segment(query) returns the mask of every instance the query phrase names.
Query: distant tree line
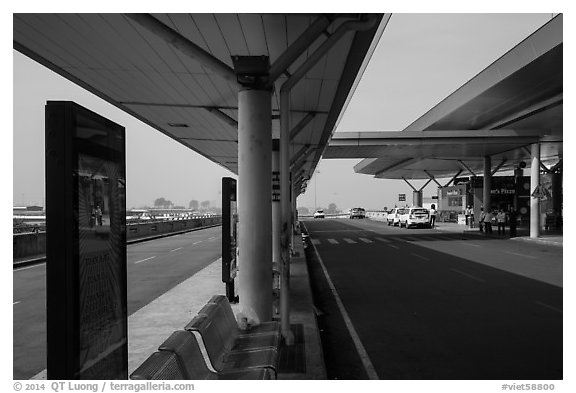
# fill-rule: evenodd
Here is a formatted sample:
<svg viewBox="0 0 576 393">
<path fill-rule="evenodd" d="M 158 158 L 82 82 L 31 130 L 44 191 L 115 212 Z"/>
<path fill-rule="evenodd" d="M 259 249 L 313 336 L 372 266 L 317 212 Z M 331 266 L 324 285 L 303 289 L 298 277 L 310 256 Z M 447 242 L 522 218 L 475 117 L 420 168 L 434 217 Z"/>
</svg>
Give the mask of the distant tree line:
<svg viewBox="0 0 576 393">
<path fill-rule="evenodd" d="M 154 207 L 156 208 L 171 209 L 169 208 L 178 209 L 185 209 L 185 206 L 180 206 L 176 205 L 171 201 L 163 197 L 161 197 L 154 200 Z M 202 210 L 206 210 L 210 209 L 210 201 L 207 200 L 200 202 L 196 200 L 191 200 L 189 203 L 188 208 L 193 210 L 197 210 L 201 208 Z"/>
<path fill-rule="evenodd" d="M 330 203 L 327 208 L 325 207 L 318 207 L 318 209 L 322 209 L 326 214 L 337 214 L 341 213 L 341 211 L 337 206 L 335 203 Z M 301 206 L 297 208 L 299 216 L 300 215 L 309 215 L 314 213 L 314 209 L 310 209 L 307 207 Z"/>
</svg>

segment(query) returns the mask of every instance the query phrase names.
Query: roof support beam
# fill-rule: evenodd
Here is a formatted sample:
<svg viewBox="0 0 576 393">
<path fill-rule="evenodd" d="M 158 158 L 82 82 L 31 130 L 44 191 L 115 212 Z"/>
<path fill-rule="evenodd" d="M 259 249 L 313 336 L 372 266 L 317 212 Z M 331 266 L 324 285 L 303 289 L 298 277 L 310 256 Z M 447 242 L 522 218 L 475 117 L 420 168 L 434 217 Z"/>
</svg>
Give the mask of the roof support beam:
<svg viewBox="0 0 576 393">
<path fill-rule="evenodd" d="M 413 189 L 413 191 L 417 192 L 418 190 L 404 177 L 401 178 Z"/>
<path fill-rule="evenodd" d="M 126 14 L 126 16 L 156 35 L 184 54 L 196 60 L 203 66 L 211 70 L 231 83 L 237 84 L 237 76 L 233 69 L 212 55 L 160 21 L 149 14 Z"/>
<path fill-rule="evenodd" d="M 291 130 L 290 135 L 290 140 L 292 141 L 310 122 L 315 116 L 317 114 L 314 112 L 308 112 L 305 117 L 301 119 L 297 125 Z"/>
<path fill-rule="evenodd" d="M 473 170 L 472 170 L 461 160 L 457 160 L 458 163 L 462 168 L 467 170 L 472 176 L 472 177 L 476 177 L 476 175 Z"/>
<path fill-rule="evenodd" d="M 215 107 L 206 107 L 205 109 L 214 115 L 218 118 L 236 129 L 238 128 L 238 122 L 234 119 L 223 112 L 219 109 Z"/>
<path fill-rule="evenodd" d="M 436 180 L 432 174 L 425 170 L 423 171 L 428 175 L 430 179 L 434 181 L 439 187 L 442 187 L 442 185 Z"/>
<path fill-rule="evenodd" d="M 310 152 L 312 150 L 311 146 L 308 144 L 304 146 L 302 146 L 302 147 L 296 154 L 290 163 L 291 167 L 295 165 L 301 158 L 305 158 Z"/>
<path fill-rule="evenodd" d="M 563 167 L 563 159 L 560 159 L 559 162 L 550 168 L 550 173 L 554 173 L 556 172 Z"/>
<path fill-rule="evenodd" d="M 310 45 L 318 39 L 332 22 L 332 19 L 325 15 L 321 15 L 282 53 L 270 67 L 269 74 L 269 80 L 271 84 L 283 74 L 288 72 L 288 67 L 296 60 L 307 50 L 309 49 Z M 289 72 L 287 77 L 290 77 Z"/>
<path fill-rule="evenodd" d="M 541 168 L 545 173 L 550 173 L 551 170 L 544 165 L 541 160 L 538 160 Z M 526 146 L 523 146 L 524 151 L 531 155 L 532 153 L 531 149 Z"/>
<path fill-rule="evenodd" d="M 491 172 L 492 176 L 507 162 L 507 160 L 505 157 Z"/>
<path fill-rule="evenodd" d="M 419 189 L 416 188 L 404 177 L 401 178 L 412 188 L 414 192 L 422 192 L 425 187 L 434 179 L 432 178 L 430 179 Z"/>
<path fill-rule="evenodd" d="M 462 169 L 460 170 L 453 176 L 449 182 L 444 185 L 444 187 L 448 187 L 451 183 L 453 183 L 458 176 L 464 171 Z"/>
</svg>

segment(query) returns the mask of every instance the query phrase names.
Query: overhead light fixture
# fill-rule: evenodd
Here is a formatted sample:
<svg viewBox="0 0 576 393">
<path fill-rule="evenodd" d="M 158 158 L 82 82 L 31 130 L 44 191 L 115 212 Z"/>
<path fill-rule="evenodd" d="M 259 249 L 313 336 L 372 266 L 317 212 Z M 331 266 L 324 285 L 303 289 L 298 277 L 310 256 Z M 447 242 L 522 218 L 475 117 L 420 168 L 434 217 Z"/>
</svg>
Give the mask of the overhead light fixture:
<svg viewBox="0 0 576 393">
<path fill-rule="evenodd" d="M 238 83 L 244 86 L 255 86 L 262 85 L 268 82 L 268 74 L 270 66 L 269 59 L 267 56 L 240 56 L 236 55 L 232 56 L 232 60 Z"/>
<path fill-rule="evenodd" d="M 184 123 L 168 123 L 169 126 L 176 128 L 188 128 L 189 126 L 188 124 Z"/>
</svg>

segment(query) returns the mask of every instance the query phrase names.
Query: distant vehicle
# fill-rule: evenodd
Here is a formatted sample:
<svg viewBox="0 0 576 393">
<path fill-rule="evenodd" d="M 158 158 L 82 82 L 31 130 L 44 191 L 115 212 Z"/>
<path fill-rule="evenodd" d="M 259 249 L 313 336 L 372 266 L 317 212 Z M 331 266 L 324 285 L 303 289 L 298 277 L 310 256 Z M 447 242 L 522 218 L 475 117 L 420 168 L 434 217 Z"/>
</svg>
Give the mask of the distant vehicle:
<svg viewBox="0 0 576 393">
<path fill-rule="evenodd" d="M 409 228 L 413 226 L 416 227 L 428 227 L 430 224 L 430 220 L 429 213 L 428 209 L 419 207 L 414 207 L 407 209 L 404 213 L 399 216 L 399 226 Z"/>
<path fill-rule="evenodd" d="M 314 218 L 325 218 L 324 210 L 320 209 L 318 210 L 314 213 Z"/>
<path fill-rule="evenodd" d="M 351 219 L 355 218 L 364 219 L 365 217 L 365 209 L 363 208 L 352 208 L 351 210 L 350 208 L 349 217 Z"/>
<path fill-rule="evenodd" d="M 405 208 L 393 208 L 387 215 L 387 222 L 389 226 L 391 225 L 395 226 L 399 225 L 399 218 L 401 214 L 404 214 L 407 209 Z"/>
</svg>

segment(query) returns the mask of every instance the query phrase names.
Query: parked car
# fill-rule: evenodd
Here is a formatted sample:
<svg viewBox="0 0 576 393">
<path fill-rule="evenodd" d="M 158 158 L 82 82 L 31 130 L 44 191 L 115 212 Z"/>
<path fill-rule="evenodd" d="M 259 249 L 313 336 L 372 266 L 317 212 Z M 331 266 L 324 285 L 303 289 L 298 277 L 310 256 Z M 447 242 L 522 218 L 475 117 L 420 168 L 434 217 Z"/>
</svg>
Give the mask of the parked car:
<svg viewBox="0 0 576 393">
<path fill-rule="evenodd" d="M 413 226 L 416 227 L 430 227 L 430 213 L 428 209 L 420 207 L 412 207 L 405 210 L 405 212 L 399 216 L 399 226 L 409 228 Z"/>
<path fill-rule="evenodd" d="M 351 219 L 355 218 L 364 219 L 365 217 L 365 209 L 363 208 L 351 208 L 349 212 L 349 218 Z"/>
<path fill-rule="evenodd" d="M 318 210 L 314 213 L 314 218 L 325 218 L 324 210 L 320 209 Z"/>
<path fill-rule="evenodd" d="M 394 224 L 394 226 L 399 225 L 399 218 L 401 214 L 404 214 L 405 210 L 408 210 L 405 208 L 393 208 L 387 215 L 386 219 L 389 226 Z"/>
</svg>

